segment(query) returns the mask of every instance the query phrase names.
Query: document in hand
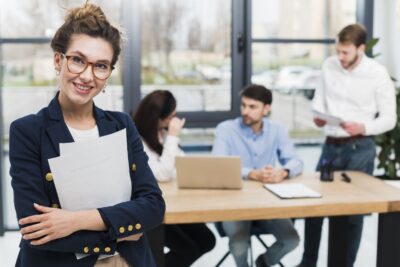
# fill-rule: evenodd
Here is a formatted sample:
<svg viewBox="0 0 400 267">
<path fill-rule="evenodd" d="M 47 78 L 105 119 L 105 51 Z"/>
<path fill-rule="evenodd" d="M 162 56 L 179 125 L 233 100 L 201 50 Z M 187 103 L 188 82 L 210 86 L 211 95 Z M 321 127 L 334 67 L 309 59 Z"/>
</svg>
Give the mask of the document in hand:
<svg viewBox="0 0 400 267">
<path fill-rule="evenodd" d="M 324 113 L 321 112 L 314 109 L 313 108 L 312 112 L 314 116 L 320 119 L 325 120 L 328 125 L 335 126 L 340 126 L 341 123 L 343 123 L 343 120 L 337 117 Z"/>
<path fill-rule="evenodd" d="M 288 184 L 282 183 L 284 184 L 264 184 L 264 187 L 279 197 L 283 199 L 300 198 L 319 198 L 323 196 L 319 193 L 309 188 L 302 184 L 298 183 L 292 183 Z"/>
<path fill-rule="evenodd" d="M 131 183 L 127 150 L 126 128 L 115 133 L 92 140 L 65 144 L 60 144 L 60 156 L 55 158 L 49 159 L 49 163 L 58 196 L 63 209 L 74 211 L 78 210 L 93 209 L 113 205 L 130 200 L 131 194 Z"/>
</svg>

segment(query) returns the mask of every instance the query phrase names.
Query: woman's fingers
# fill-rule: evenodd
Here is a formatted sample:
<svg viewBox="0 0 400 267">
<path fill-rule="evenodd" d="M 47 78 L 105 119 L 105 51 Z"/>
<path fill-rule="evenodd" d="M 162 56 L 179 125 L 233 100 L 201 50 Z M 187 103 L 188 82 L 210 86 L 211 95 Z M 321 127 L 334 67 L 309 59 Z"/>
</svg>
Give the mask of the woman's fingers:
<svg viewBox="0 0 400 267">
<path fill-rule="evenodd" d="M 27 240 L 31 240 L 40 238 L 45 236 L 48 235 L 48 229 L 42 229 L 28 234 L 24 234 L 23 237 L 23 239 Z"/>
<path fill-rule="evenodd" d="M 42 223 L 38 223 L 36 224 L 25 227 L 20 230 L 20 233 L 23 235 L 38 231 L 47 227 Z"/>
<path fill-rule="evenodd" d="M 34 203 L 34 205 L 35 209 L 42 213 L 47 213 L 52 211 L 56 208 L 52 208 L 44 206 Z"/>
<path fill-rule="evenodd" d="M 34 223 L 37 223 L 43 221 L 45 216 L 40 214 L 41 215 L 34 215 L 23 218 L 19 220 L 19 224 L 22 225 Z"/>
<path fill-rule="evenodd" d="M 31 244 L 32 245 L 42 245 L 51 241 L 54 239 L 52 235 L 47 235 L 42 238 L 37 240 L 32 241 Z"/>
<path fill-rule="evenodd" d="M 19 220 L 19 224 L 22 225 L 40 222 L 44 220 L 46 217 L 46 215 L 45 214 L 53 211 L 58 209 L 52 208 L 51 208 L 39 205 L 35 203 L 34 204 L 35 209 L 42 213 L 42 214 L 28 216 Z"/>
</svg>

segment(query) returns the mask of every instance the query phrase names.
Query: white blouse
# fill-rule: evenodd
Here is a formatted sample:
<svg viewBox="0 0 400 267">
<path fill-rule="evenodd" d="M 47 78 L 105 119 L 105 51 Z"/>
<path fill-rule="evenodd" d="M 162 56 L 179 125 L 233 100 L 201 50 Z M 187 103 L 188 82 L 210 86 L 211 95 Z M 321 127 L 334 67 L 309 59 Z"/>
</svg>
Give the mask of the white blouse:
<svg viewBox="0 0 400 267">
<path fill-rule="evenodd" d="M 158 182 L 167 182 L 175 179 L 176 175 L 175 161 L 175 157 L 184 155 L 184 153 L 179 147 L 179 138 L 175 136 L 167 135 L 163 142 L 163 151 L 161 155 L 160 155 L 149 147 L 143 139 L 144 150 L 149 158 L 148 162 L 150 167 L 154 174 Z"/>
</svg>

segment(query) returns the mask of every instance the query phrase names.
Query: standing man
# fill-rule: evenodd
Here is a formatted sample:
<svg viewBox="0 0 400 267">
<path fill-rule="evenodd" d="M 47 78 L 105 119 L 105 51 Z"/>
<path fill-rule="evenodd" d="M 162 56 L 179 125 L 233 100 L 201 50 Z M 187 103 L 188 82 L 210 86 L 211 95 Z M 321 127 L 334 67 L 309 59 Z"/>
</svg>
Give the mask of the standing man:
<svg viewBox="0 0 400 267">
<path fill-rule="evenodd" d="M 269 121 L 265 116 L 270 112 L 272 100 L 272 92 L 261 85 L 250 85 L 241 92 L 241 117 L 220 123 L 216 129 L 216 137 L 212 151 L 214 155 L 235 155 L 241 157 L 243 179 L 255 180 L 264 183 L 278 183 L 290 177 L 295 176 L 302 172 L 303 165 L 301 160 L 296 156 L 293 144 L 289 139 L 287 130 L 282 125 Z M 247 257 L 251 228 L 256 227 L 264 232 L 273 234 L 277 241 L 270 247 L 266 253 L 260 255 L 255 262 L 257 267 L 271 266 L 279 262 L 284 256 L 295 248 L 299 242 L 299 237 L 290 219 L 277 219 L 275 220 L 251 221 L 223 222 L 222 226 L 229 239 L 229 248 L 238 267 L 248 267 Z M 276 169 L 275 164 L 278 159 L 282 167 Z"/>
<path fill-rule="evenodd" d="M 321 84 L 316 90 L 313 102 L 313 109 L 339 118 L 343 121 L 340 125 L 329 125 L 322 119 L 315 117 L 314 122 L 319 127 L 324 127 L 326 138 L 317 168 L 319 170 L 322 161 L 333 161 L 335 170 L 358 170 L 372 175 L 376 150 L 373 136 L 388 131 L 394 127 L 396 119 L 396 109 L 394 85 L 386 69 L 375 61 L 365 55 L 366 32 L 363 26 L 355 23 L 342 29 L 338 35 L 338 40 L 336 46 L 336 55 L 327 59 L 322 66 L 322 79 Z M 355 261 L 361 238 L 363 223 L 363 215 L 343 216 L 340 220 L 345 225 L 342 238 L 345 238 L 345 263 L 344 267 L 352 267 Z M 310 218 L 305 221 L 305 232 L 304 253 L 300 267 L 315 267 L 317 262 L 323 218 Z M 331 217 L 330 222 L 330 228 L 335 226 L 339 218 Z"/>
</svg>

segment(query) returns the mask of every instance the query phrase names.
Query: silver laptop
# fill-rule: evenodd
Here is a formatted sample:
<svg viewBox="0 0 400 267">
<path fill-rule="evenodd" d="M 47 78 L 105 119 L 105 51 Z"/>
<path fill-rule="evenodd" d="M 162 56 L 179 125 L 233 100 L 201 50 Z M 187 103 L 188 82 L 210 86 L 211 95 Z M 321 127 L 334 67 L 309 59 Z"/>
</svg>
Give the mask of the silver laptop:
<svg viewBox="0 0 400 267">
<path fill-rule="evenodd" d="M 241 164 L 240 157 L 236 156 L 217 156 L 204 155 L 200 156 L 176 156 L 176 163 L 177 183 L 179 188 L 192 188 L 215 189 L 242 189 Z"/>
</svg>

